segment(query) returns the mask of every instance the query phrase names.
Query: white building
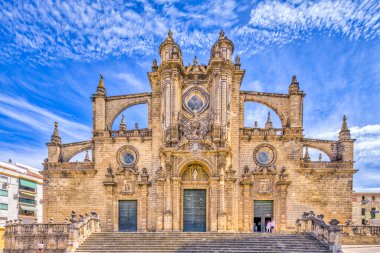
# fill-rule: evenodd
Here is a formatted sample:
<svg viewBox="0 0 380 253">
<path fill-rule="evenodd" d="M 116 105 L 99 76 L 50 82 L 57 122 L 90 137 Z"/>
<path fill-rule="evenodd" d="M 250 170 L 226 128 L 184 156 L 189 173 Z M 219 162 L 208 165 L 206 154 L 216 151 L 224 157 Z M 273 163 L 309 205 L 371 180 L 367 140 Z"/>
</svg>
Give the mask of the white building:
<svg viewBox="0 0 380 253">
<path fill-rule="evenodd" d="M 0 228 L 4 227 L 6 220 L 22 219 L 26 223 L 32 222 L 36 219 L 41 222 L 42 220 L 42 204 L 43 178 L 37 169 L 18 163 L 14 163 L 10 160 L 9 162 L 0 162 Z"/>
</svg>

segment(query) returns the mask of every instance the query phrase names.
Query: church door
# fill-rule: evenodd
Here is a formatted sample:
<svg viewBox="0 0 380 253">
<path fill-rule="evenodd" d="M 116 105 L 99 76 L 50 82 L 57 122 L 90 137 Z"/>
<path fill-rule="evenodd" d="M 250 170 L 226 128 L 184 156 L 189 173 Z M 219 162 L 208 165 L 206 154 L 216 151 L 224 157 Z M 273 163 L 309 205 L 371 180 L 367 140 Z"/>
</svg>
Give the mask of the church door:
<svg viewBox="0 0 380 253">
<path fill-rule="evenodd" d="M 126 200 L 128 201 L 122 200 L 124 201 L 119 201 L 119 231 L 130 232 L 138 231 L 137 230 L 137 201 L 135 200 Z"/>
<path fill-rule="evenodd" d="M 274 212 L 274 207 L 273 200 L 254 200 L 254 227 L 253 231 L 256 232 L 265 232 L 266 230 L 266 226 L 267 222 L 271 222 L 273 220 Z"/>
<path fill-rule="evenodd" d="M 184 232 L 206 232 L 206 190 L 193 189 L 191 190 L 184 190 L 184 201 L 183 216 Z"/>
</svg>

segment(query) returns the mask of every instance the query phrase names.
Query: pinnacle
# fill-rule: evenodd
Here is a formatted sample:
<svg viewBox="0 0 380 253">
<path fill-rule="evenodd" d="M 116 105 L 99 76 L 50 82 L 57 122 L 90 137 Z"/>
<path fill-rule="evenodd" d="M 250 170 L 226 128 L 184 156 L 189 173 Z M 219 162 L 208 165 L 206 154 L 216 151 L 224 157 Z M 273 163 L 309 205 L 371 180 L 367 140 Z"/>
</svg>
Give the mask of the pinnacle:
<svg viewBox="0 0 380 253">
<path fill-rule="evenodd" d="M 272 128 L 273 127 L 272 124 L 270 113 L 269 111 L 268 113 L 267 120 L 265 124 L 265 128 Z"/>
<path fill-rule="evenodd" d="M 291 84 L 299 84 L 297 79 L 296 76 L 297 75 L 293 75 L 292 77 Z"/>
<path fill-rule="evenodd" d="M 306 161 L 310 161 L 310 156 L 308 151 L 308 147 L 306 147 L 305 155 L 304 156 L 304 160 Z"/>
<path fill-rule="evenodd" d="M 98 87 L 100 87 L 104 88 L 104 85 L 103 76 L 104 75 L 100 74 L 100 78 L 99 82 Z"/>
<path fill-rule="evenodd" d="M 61 140 L 58 129 L 58 122 L 54 122 L 54 129 L 53 133 L 51 137 L 51 143 L 54 144 L 61 144 Z"/>
<path fill-rule="evenodd" d="M 120 125 L 120 130 L 127 130 L 127 127 L 125 123 L 124 116 L 123 114 L 122 117 Z"/>
</svg>

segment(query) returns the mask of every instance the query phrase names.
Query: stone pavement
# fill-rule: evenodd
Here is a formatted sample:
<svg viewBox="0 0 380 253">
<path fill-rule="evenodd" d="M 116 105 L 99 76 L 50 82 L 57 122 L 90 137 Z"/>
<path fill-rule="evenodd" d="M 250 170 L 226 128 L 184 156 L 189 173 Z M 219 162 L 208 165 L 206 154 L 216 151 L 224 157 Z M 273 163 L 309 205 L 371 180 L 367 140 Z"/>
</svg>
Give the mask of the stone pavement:
<svg viewBox="0 0 380 253">
<path fill-rule="evenodd" d="M 343 249 L 343 253 L 380 253 L 380 245 L 343 245 L 342 248 Z"/>
</svg>

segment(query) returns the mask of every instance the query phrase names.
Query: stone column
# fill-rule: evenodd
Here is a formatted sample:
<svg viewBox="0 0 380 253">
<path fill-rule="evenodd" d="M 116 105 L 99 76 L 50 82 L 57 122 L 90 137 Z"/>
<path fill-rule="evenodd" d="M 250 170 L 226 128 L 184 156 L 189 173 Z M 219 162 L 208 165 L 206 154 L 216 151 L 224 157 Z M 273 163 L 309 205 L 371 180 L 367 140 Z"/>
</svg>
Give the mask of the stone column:
<svg viewBox="0 0 380 253">
<path fill-rule="evenodd" d="M 164 222 L 164 231 L 172 231 L 173 226 L 172 221 L 172 199 L 171 180 L 169 176 L 167 176 L 165 184 L 165 203 Z"/>
<path fill-rule="evenodd" d="M 181 178 L 175 177 L 176 178 L 172 178 L 172 189 L 173 195 L 172 193 L 173 199 L 173 231 L 179 231 L 180 229 L 180 224 L 181 220 L 180 213 L 181 202 L 180 204 L 181 198 L 181 191 L 180 184 Z"/>
<path fill-rule="evenodd" d="M 253 231 L 252 230 L 252 223 L 251 218 L 250 211 L 252 208 L 251 188 L 252 183 L 251 180 L 245 179 L 240 182 L 243 188 L 243 214 L 242 212 L 243 217 L 242 222 L 243 220 L 243 226 L 242 230 L 245 232 Z"/>
<path fill-rule="evenodd" d="M 148 187 L 149 183 L 147 182 L 139 182 L 140 190 L 140 203 L 138 206 L 138 217 L 140 217 L 138 222 L 139 226 L 138 227 L 138 231 L 145 232 L 147 231 L 148 219 L 148 209 L 149 211 L 148 204 Z"/>
<path fill-rule="evenodd" d="M 156 193 L 157 191 L 156 198 L 156 210 L 153 211 L 156 212 L 156 231 L 163 231 L 163 215 L 165 206 L 164 203 L 164 191 L 165 179 L 161 178 L 160 179 L 156 179 Z"/>
<path fill-rule="evenodd" d="M 209 197 L 210 195 L 209 202 L 210 209 L 209 211 L 210 219 L 210 224 L 209 228 L 211 232 L 214 232 L 218 230 L 218 217 L 217 219 L 218 208 L 217 204 L 218 200 L 218 184 L 219 178 L 217 177 L 212 177 L 210 180 L 210 192 Z"/>
<path fill-rule="evenodd" d="M 225 186 L 224 175 L 224 171 L 222 168 L 220 173 L 219 190 L 219 203 L 218 222 L 218 231 L 226 231 L 226 226 L 227 220 L 226 222 L 227 217 L 225 205 Z"/>
<path fill-rule="evenodd" d="M 276 222 L 277 230 L 280 231 L 286 230 L 286 205 L 287 189 L 290 184 L 290 182 L 285 181 L 283 182 L 281 181 L 276 183 L 277 191 L 277 199 L 276 203 L 277 215 L 275 222 Z"/>
<path fill-rule="evenodd" d="M 107 208 L 105 214 L 106 215 L 105 220 L 106 220 L 105 229 L 108 233 L 109 232 L 116 230 L 116 228 L 114 226 L 115 221 L 114 220 L 114 189 L 116 186 L 116 182 L 113 181 L 113 178 L 103 182 L 103 184 L 106 188 L 106 204 Z"/>
</svg>

